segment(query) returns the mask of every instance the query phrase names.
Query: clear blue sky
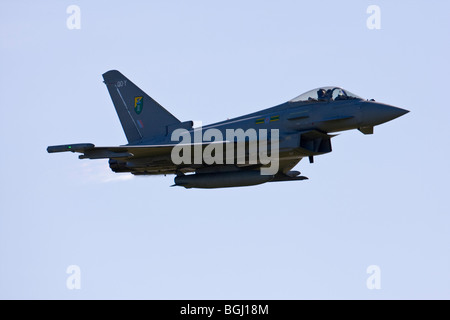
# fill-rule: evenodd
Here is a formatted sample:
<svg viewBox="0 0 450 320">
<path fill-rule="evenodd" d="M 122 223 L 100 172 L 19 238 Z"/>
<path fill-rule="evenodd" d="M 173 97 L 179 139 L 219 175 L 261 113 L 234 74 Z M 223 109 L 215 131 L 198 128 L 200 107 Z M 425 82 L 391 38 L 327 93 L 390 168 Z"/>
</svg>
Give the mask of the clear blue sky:
<svg viewBox="0 0 450 320">
<path fill-rule="evenodd" d="M 174 299 L 291 299 L 324 298 L 389 299 L 450 298 L 449 136 L 450 107 L 448 101 L 450 65 L 450 1 L 434 1 L 73 1 L 3 1 L 0 5 L 0 125 L 2 145 L 0 195 L 0 298 L 78 299 L 117 298 Z M 314 165 L 303 160 L 296 168 L 311 179 L 303 182 L 271 183 L 255 187 L 215 190 L 188 190 L 170 187 L 174 176 L 138 178 L 110 173 L 107 161 L 79 160 L 75 154 L 46 154 L 47 145 L 90 141 L 98 146 L 123 144 L 127 142 L 100 74 L 117 68 L 181 120 L 201 120 L 206 124 L 280 104 L 308 90 L 325 85 L 339 85 L 359 95 L 411 110 L 407 115 L 376 128 L 374 136 L 365 136 L 357 131 L 344 133 L 333 140 L 333 153 L 317 157 Z M 66 289 L 66 267 L 77 264 L 81 270 L 81 290 Z M 81 30 L 68 30 L 66 8 L 73 3 L 81 8 Z M 381 8 L 381 30 L 368 30 L 366 8 L 373 3 Z M 377 264 L 381 269 L 381 290 L 368 290 L 366 267 Z"/>
</svg>

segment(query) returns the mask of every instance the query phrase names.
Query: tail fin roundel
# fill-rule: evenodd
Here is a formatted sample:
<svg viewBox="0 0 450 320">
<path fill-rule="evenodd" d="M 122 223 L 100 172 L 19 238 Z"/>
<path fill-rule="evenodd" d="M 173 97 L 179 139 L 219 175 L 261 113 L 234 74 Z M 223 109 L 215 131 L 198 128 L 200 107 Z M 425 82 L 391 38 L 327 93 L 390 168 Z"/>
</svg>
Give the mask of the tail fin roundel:
<svg viewBox="0 0 450 320">
<path fill-rule="evenodd" d="M 164 136 L 168 133 L 167 129 L 169 125 L 175 125 L 181 123 L 180 121 L 138 87 L 118 71 L 112 70 L 103 74 L 103 78 L 112 100 L 126 136 L 129 143 L 134 143 L 160 136 Z"/>
</svg>

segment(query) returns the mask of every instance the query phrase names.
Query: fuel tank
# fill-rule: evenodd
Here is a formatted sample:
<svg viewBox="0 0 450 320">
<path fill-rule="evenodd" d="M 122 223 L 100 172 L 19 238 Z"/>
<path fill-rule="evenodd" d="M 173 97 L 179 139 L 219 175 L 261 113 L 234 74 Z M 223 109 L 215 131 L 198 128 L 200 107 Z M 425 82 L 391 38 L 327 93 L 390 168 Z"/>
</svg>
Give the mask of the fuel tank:
<svg viewBox="0 0 450 320">
<path fill-rule="evenodd" d="M 261 175 L 260 170 L 250 170 L 248 171 L 227 172 L 221 173 L 198 173 L 194 174 L 177 176 L 174 181 L 176 186 L 182 186 L 186 188 L 205 188 L 203 189 L 233 187 L 257 185 L 271 181 L 274 177 L 274 175 Z"/>
</svg>

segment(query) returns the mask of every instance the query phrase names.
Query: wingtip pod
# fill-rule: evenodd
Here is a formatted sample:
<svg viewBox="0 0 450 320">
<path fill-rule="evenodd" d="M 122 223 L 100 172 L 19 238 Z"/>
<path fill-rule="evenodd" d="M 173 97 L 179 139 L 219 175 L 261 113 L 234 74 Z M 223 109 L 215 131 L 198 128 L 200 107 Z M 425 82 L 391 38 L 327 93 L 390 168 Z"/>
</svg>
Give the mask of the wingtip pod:
<svg viewBox="0 0 450 320">
<path fill-rule="evenodd" d="M 71 144 L 61 145 L 49 146 L 47 147 L 47 151 L 48 153 L 69 152 L 83 152 L 86 150 L 91 149 L 95 147 L 95 145 L 91 143 L 80 143 L 76 144 Z"/>
</svg>

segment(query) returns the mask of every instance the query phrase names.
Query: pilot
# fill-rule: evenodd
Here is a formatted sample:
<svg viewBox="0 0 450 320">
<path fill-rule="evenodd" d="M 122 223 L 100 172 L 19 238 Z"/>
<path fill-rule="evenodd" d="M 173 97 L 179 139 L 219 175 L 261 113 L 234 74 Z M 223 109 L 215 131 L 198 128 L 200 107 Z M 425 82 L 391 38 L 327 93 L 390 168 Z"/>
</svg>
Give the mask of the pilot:
<svg viewBox="0 0 450 320">
<path fill-rule="evenodd" d="M 338 92 L 338 93 L 337 97 L 333 100 L 346 100 L 347 98 L 340 89 Z"/>
<path fill-rule="evenodd" d="M 319 89 L 317 92 L 318 99 L 321 100 L 326 99 L 326 93 L 325 89 Z"/>
<path fill-rule="evenodd" d="M 328 99 L 332 100 L 332 91 L 333 90 L 329 89 L 326 91 L 325 98 Z"/>
</svg>

